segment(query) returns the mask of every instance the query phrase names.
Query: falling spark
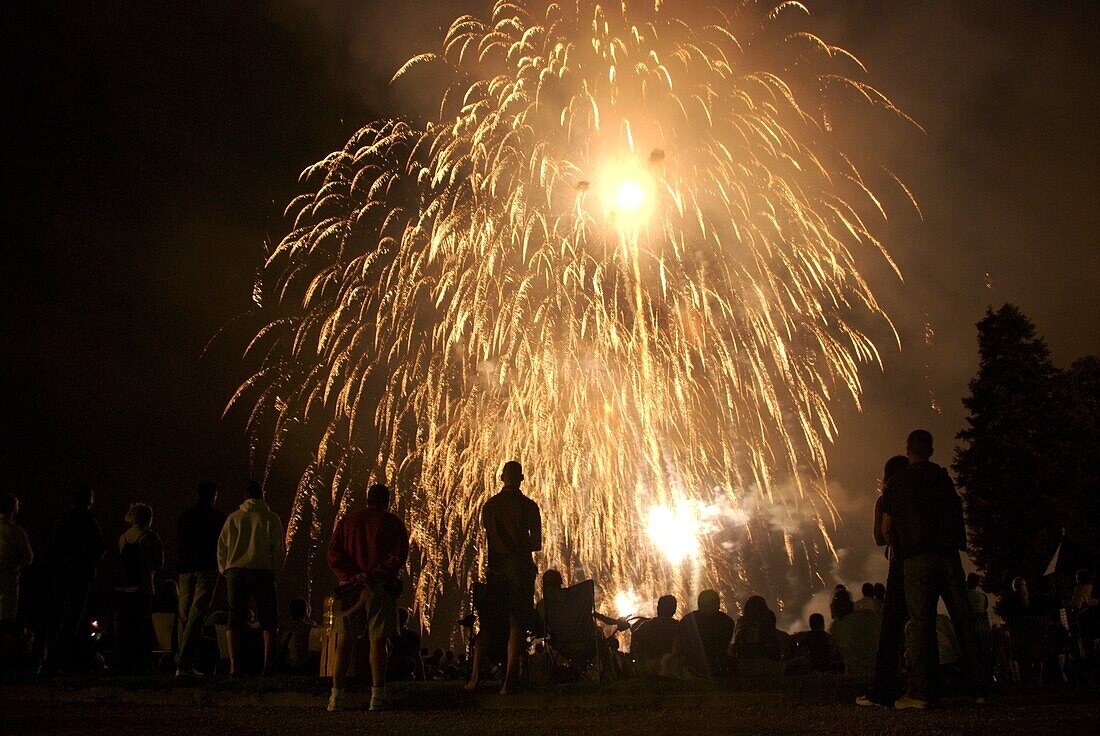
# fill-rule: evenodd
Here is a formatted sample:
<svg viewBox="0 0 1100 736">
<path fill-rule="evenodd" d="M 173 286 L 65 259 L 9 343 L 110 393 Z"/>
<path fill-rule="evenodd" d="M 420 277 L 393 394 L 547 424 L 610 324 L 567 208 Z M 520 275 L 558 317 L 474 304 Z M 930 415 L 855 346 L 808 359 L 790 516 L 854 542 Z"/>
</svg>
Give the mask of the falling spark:
<svg viewBox="0 0 1100 736">
<path fill-rule="evenodd" d="M 251 404 L 247 428 L 268 474 L 276 460 L 299 471 L 287 540 L 317 549 L 369 479 L 388 478 L 413 535 L 414 593 L 422 616 L 449 590 L 466 590 L 480 570 L 479 509 L 497 488 L 500 462 L 516 457 L 524 463 L 527 490 L 542 507 L 545 526 L 543 565 L 590 571 L 606 597 L 630 590 L 649 600 L 684 583 L 671 561 L 690 555 L 706 580 L 728 592 L 749 588 L 777 597 L 775 578 L 758 561 L 770 550 L 783 550 L 792 566 L 799 550 L 833 550 L 826 533 L 835 516 L 825 485 L 826 447 L 836 433 L 831 407 L 845 396 L 859 404 L 859 366 L 879 360 L 876 346 L 860 328 L 868 314 L 887 322 L 858 265 L 867 257 L 890 260 L 865 219 L 883 213 L 851 156 L 838 149 L 826 105 L 836 95 L 905 116 L 860 77 L 865 72 L 850 54 L 806 32 L 789 32 L 806 12 L 801 3 L 741 4 L 727 13 L 694 2 L 498 1 L 488 20 L 464 15 L 451 25 L 440 53 L 415 56 L 398 71 L 395 81 L 423 67 L 446 83 L 437 118 L 421 126 L 402 119 L 373 122 L 301 175 L 308 192 L 288 204 L 289 231 L 263 264 L 253 297 L 265 322 L 246 352 L 259 366 L 228 403 Z M 732 508 L 752 494 L 749 523 L 695 530 L 677 511 L 711 503 L 717 487 Z M 653 508 L 667 510 L 668 533 L 653 534 Z M 814 575 L 814 556 L 805 552 L 805 579 Z"/>
</svg>

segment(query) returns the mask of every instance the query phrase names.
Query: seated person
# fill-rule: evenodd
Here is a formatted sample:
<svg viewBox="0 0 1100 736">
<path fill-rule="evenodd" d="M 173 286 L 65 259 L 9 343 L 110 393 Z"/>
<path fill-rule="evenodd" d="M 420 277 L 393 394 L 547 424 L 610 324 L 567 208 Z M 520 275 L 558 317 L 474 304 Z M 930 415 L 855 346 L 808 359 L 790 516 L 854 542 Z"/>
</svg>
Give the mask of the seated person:
<svg viewBox="0 0 1100 736">
<path fill-rule="evenodd" d="M 535 607 L 542 626 L 542 630 L 541 634 L 545 634 L 546 630 L 546 607 L 545 600 L 548 589 L 561 590 L 564 586 L 564 581 L 561 572 L 555 569 L 548 569 L 543 574 L 541 580 L 542 595 Z"/>
<path fill-rule="evenodd" d="M 290 624 L 279 645 L 277 653 L 277 660 L 285 671 L 305 674 L 310 670 L 312 665 L 318 664 L 319 653 L 311 653 L 310 648 L 311 632 L 318 625 L 309 617 L 310 611 L 308 602 L 302 598 L 293 598 L 288 605 Z"/>
<path fill-rule="evenodd" d="M 734 659 L 747 661 L 758 660 L 768 660 L 777 661 L 781 659 L 780 645 L 776 627 L 776 616 L 768 607 L 763 597 L 758 595 L 753 595 L 746 601 L 743 614 L 736 626 L 730 652 Z"/>
<path fill-rule="evenodd" d="M 939 612 L 936 617 L 936 631 L 939 660 L 941 667 L 954 668 L 958 666 L 960 659 L 960 649 L 949 617 Z M 905 655 L 907 667 L 914 667 L 913 657 L 917 646 L 917 635 L 910 619 L 906 624 L 904 629 L 905 641 Z"/>
<path fill-rule="evenodd" d="M 861 593 L 863 597 L 854 603 L 854 610 L 871 610 L 881 615 L 882 611 L 882 603 L 876 595 L 874 583 L 867 582 L 862 585 Z"/>
<path fill-rule="evenodd" d="M 872 610 L 855 610 L 850 595 L 846 591 L 836 592 L 829 609 L 834 619 L 830 630 L 843 661 L 845 672 L 849 674 L 869 675 L 874 672 L 881 617 Z"/>
<path fill-rule="evenodd" d="M 827 673 L 840 669 L 840 656 L 832 637 L 825 629 L 824 615 L 815 612 L 809 618 L 810 630 L 797 633 L 793 636 L 794 656 L 799 657 L 804 657 L 809 661 L 810 670 L 814 672 Z"/>
<path fill-rule="evenodd" d="M 443 679 L 443 672 L 442 668 L 443 664 L 444 652 L 443 648 L 437 648 L 432 651 L 430 656 L 422 660 L 426 678 L 436 680 Z"/>
<path fill-rule="evenodd" d="M 790 660 L 793 655 L 793 643 L 791 635 L 784 630 L 776 628 L 776 632 L 779 644 L 780 655 L 780 659 L 784 661 Z"/>
<path fill-rule="evenodd" d="M 399 635 L 391 640 L 391 651 L 388 663 L 388 670 L 387 679 L 395 681 L 412 680 L 422 681 L 426 679 L 421 646 L 421 638 L 420 634 L 409 628 L 410 613 L 407 608 L 397 608 L 397 622 L 399 630 Z"/>
<path fill-rule="evenodd" d="M 688 673 L 705 677 L 723 674 L 729 670 L 728 651 L 735 627 L 733 619 L 720 609 L 720 596 L 716 590 L 703 590 L 697 598 L 698 609 L 686 615 L 679 623 L 673 647 L 673 675 L 682 676 Z"/>
<path fill-rule="evenodd" d="M 1100 637 L 1100 603 L 1095 596 L 1094 577 L 1091 571 L 1087 569 L 1079 569 L 1076 574 L 1076 584 L 1071 598 L 1070 607 L 1077 615 L 1077 644 L 1079 653 L 1082 659 L 1088 660 L 1092 658 L 1095 641 Z"/>
<path fill-rule="evenodd" d="M 631 652 L 642 674 L 658 675 L 662 668 L 662 662 L 672 651 L 679 622 L 674 618 L 677 608 L 677 599 L 671 595 L 664 595 L 657 601 L 657 616 L 642 622 L 632 634 Z"/>
<path fill-rule="evenodd" d="M 937 639 L 940 662 L 943 666 L 950 665 L 957 666 L 961 658 L 959 645 L 949 616 L 941 613 L 936 616 Z"/>
</svg>

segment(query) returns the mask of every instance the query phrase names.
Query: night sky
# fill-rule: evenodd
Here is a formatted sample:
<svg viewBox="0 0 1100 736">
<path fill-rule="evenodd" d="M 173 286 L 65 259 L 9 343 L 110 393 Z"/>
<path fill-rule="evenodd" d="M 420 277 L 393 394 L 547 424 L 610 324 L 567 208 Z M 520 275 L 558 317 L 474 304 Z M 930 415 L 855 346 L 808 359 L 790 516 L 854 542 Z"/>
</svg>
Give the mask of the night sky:
<svg viewBox="0 0 1100 736">
<path fill-rule="evenodd" d="M 255 325 L 233 320 L 247 310 L 263 243 L 283 236 L 282 206 L 297 192 L 296 175 L 373 117 L 420 108 L 385 83 L 406 57 L 435 47 L 457 10 L 483 3 L 313 2 L 8 3 L 4 9 L 6 104 L 3 293 L 4 436 L 1 469 L 4 486 L 24 498 L 24 521 L 38 542 L 66 487 L 82 480 L 100 489 L 100 520 L 110 537 L 122 530 L 121 514 L 130 500 L 151 501 L 167 536 L 197 481 L 209 477 L 223 487 L 222 507 L 235 505 L 249 469 L 241 415 L 220 419 L 221 409 L 247 370 L 238 357 Z M 1100 6 L 1094 3 L 854 1 L 812 3 L 811 27 L 863 59 L 873 82 L 926 128 L 925 134 L 898 125 L 863 143 L 909 184 L 925 216 L 897 205 L 880 233 L 904 273 L 903 283 L 883 268 L 868 275 L 901 337 L 901 351 L 883 327 L 874 328 L 885 368 L 866 367 L 863 413 L 843 404 L 837 411 L 840 438 L 830 455 L 835 500 L 845 519 L 835 538 L 844 551 L 838 577 L 851 582 L 886 571 L 870 544 L 870 506 L 884 459 L 901 451 L 907 431 L 922 425 L 938 436 L 938 460 L 947 464 L 963 415 L 960 400 L 977 365 L 974 325 L 988 306 L 1014 301 L 1034 320 L 1061 365 L 1100 349 L 1100 210 L 1097 206 L 1100 148 L 1095 130 L 1100 96 L 1095 29 L 1100 27 Z M 275 477 L 273 493 L 286 499 L 295 478 Z M 206 342 L 226 329 L 203 358 Z"/>
</svg>

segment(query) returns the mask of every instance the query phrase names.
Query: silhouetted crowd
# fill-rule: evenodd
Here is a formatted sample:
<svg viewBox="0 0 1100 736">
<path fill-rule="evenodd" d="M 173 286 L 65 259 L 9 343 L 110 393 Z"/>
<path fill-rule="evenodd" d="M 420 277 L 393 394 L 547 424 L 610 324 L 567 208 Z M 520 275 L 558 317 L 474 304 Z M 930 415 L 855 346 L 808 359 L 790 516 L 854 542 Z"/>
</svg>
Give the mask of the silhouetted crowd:
<svg viewBox="0 0 1100 736">
<path fill-rule="evenodd" d="M 0 495 L 0 661 L 5 669 L 36 668 L 41 675 L 106 668 L 123 674 L 152 674 L 173 665 L 178 678 L 284 673 L 331 676 L 330 712 L 345 708 L 347 679 L 355 675 L 371 682 L 370 709 L 392 708 L 388 680 L 464 680 L 471 691 L 487 679 L 499 680 L 501 693 L 558 682 L 648 677 L 684 679 L 843 674 L 866 678 L 871 686 L 856 704 L 921 710 L 938 701 L 947 683 L 983 703 L 993 682 L 1050 682 L 1094 673 L 1100 611 L 1090 570 L 1079 570 L 1073 590 L 1061 606 L 1040 605 L 1021 576 L 999 608 L 1004 622 L 992 623 L 990 603 L 977 574 L 964 575 L 961 556 L 967 544 L 961 501 L 946 470 L 932 462 L 932 435 L 919 429 L 908 436 L 905 455 L 888 460 L 874 517 L 874 536 L 890 563 L 886 583 L 863 583 L 858 601 L 844 585 L 837 585 L 830 600 L 828 627 L 823 613 L 810 614 L 805 631 L 786 632 L 762 595 L 747 597 L 736 620 L 724 610 L 717 590 L 700 591 L 693 610 L 678 618 L 679 601 L 670 594 L 657 599 L 654 617 L 616 617 L 599 612 L 595 583 L 581 575 L 568 587 L 560 570 L 545 570 L 536 602 L 536 554 L 543 548 L 540 507 L 522 491 L 523 469 L 515 460 L 503 464 L 500 490 L 483 505 L 485 578 L 470 591 L 474 610 L 460 621 L 466 645 L 461 651 L 425 648 L 407 610 L 398 606 L 409 550 L 409 531 L 390 509 L 391 492 L 384 484 L 369 487 L 364 508 L 348 511 L 339 519 L 327 546 L 328 563 L 339 582 L 327 602 L 321 626 L 313 620 L 307 600 L 290 599 L 281 628 L 276 578 L 285 558 L 283 521 L 267 504 L 260 484 L 249 483 L 242 504 L 227 515 L 217 509 L 217 491 L 211 482 L 198 485 L 195 503 L 177 518 L 176 580 L 158 580 L 166 559 L 149 504 L 133 503 L 127 511 L 112 581 L 110 626 L 89 614 L 89 595 L 107 544 L 91 511 L 95 497 L 87 487 L 72 491 L 68 507 L 52 525 L 39 559 L 48 607 L 38 621 L 23 620 L 20 574 L 36 558 L 24 530 L 16 523 L 20 501 L 11 494 Z"/>
</svg>

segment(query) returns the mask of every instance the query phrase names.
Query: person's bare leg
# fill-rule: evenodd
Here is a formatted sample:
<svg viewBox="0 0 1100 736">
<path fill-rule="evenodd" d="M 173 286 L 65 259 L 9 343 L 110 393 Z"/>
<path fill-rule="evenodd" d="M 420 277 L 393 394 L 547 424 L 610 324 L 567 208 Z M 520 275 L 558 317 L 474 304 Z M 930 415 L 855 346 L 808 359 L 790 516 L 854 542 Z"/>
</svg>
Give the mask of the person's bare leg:
<svg viewBox="0 0 1100 736">
<path fill-rule="evenodd" d="M 333 671 L 333 689 L 339 691 L 343 690 L 346 683 L 348 667 L 352 660 L 355 644 L 354 638 L 343 635 L 336 650 Z"/>
<path fill-rule="evenodd" d="M 479 683 L 482 654 L 484 646 L 483 639 L 480 635 L 474 643 L 474 649 L 471 667 L 471 676 L 465 687 L 466 691 L 474 691 L 477 687 Z"/>
<path fill-rule="evenodd" d="M 388 652 L 385 640 L 370 640 L 370 650 L 369 655 L 372 679 L 372 686 L 376 688 L 385 687 L 386 681 L 386 673 L 388 662 Z"/>
<path fill-rule="evenodd" d="M 270 668 L 275 660 L 275 656 L 276 632 L 264 630 L 262 633 L 264 648 L 263 670 L 262 672 L 265 676 L 271 674 Z"/>
<path fill-rule="evenodd" d="M 520 656 L 524 642 L 524 632 L 522 628 L 514 627 L 510 629 L 508 642 L 506 667 L 504 681 L 500 692 L 505 696 L 515 689 L 515 679 L 518 675 Z"/>
<path fill-rule="evenodd" d="M 240 632 L 229 627 L 226 632 L 230 658 L 230 667 L 229 672 L 230 676 L 236 676 L 240 673 L 238 668 L 240 659 Z"/>
</svg>

